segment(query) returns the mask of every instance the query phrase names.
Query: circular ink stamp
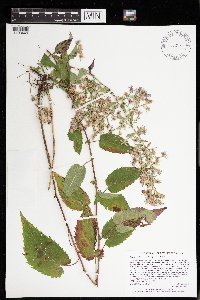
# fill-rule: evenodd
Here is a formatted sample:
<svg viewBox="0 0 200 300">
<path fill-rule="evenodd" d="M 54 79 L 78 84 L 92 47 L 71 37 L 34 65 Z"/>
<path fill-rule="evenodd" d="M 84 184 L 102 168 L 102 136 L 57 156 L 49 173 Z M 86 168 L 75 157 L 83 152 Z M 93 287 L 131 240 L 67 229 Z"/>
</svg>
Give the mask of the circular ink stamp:
<svg viewBox="0 0 200 300">
<path fill-rule="evenodd" d="M 187 56 L 191 50 L 191 40 L 189 36 L 185 33 L 179 30 L 173 30 L 171 31 L 170 31 L 162 38 L 161 43 L 161 49 L 164 55 L 169 58 L 173 60 L 179 60 L 184 58 L 187 57 Z"/>
</svg>

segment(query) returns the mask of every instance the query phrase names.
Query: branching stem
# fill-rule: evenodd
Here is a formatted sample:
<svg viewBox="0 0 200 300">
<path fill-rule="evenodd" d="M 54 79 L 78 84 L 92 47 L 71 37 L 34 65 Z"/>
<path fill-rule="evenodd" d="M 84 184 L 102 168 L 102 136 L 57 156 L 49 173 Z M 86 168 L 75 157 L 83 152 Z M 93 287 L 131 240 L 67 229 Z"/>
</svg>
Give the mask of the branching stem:
<svg viewBox="0 0 200 300">
<path fill-rule="evenodd" d="M 54 117 L 53 112 L 52 99 L 51 99 L 49 91 L 47 93 L 49 104 L 51 114 L 51 118 L 52 122 L 51 122 L 52 138 L 53 148 L 52 153 L 53 151 L 52 158 L 51 169 L 49 185 L 48 189 L 50 189 L 51 184 L 53 177 L 53 172 L 55 156 L 55 147 L 56 143 L 55 138 L 54 121 L 53 123 Z"/>
<path fill-rule="evenodd" d="M 94 159 L 91 146 L 91 142 L 88 136 L 87 132 L 85 128 L 83 128 L 84 133 L 86 138 L 86 142 L 88 145 L 91 161 L 92 168 L 94 180 L 94 184 L 96 193 L 98 192 L 98 187 L 97 180 L 94 163 Z M 96 269 L 96 279 L 95 281 L 97 286 L 98 286 L 99 276 L 100 258 L 100 254 L 99 256 L 100 250 L 100 235 L 99 231 L 98 220 L 97 221 L 97 245 L 98 255 L 97 262 L 95 259 Z M 98 206 L 96 202 L 95 207 L 95 215 L 98 216 Z"/>
<path fill-rule="evenodd" d="M 55 137 L 54 133 L 53 116 L 52 117 L 52 129 L 53 147 L 53 151 L 52 162 L 51 159 L 48 148 L 46 138 L 43 121 L 40 109 L 40 106 L 38 106 L 38 113 L 40 124 L 45 151 L 48 163 L 48 165 L 52 175 L 52 179 L 54 192 L 54 198 L 55 198 L 57 202 L 62 215 L 63 219 L 65 223 L 73 246 L 75 250 L 81 265 L 83 271 L 89 279 L 94 285 L 97 285 L 96 280 L 95 282 L 87 272 L 80 254 L 75 242 L 74 238 L 71 231 L 65 215 L 57 192 L 56 184 L 52 169 L 53 167 L 54 160 L 55 154 Z M 38 100 L 38 104 L 40 104 L 39 102 L 39 98 Z"/>
</svg>

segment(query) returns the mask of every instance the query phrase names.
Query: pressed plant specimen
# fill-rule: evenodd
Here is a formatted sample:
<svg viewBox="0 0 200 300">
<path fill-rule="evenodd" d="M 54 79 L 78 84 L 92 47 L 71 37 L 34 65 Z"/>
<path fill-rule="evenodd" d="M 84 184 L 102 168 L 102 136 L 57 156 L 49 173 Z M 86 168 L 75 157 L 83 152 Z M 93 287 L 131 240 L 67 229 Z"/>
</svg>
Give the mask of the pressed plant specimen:
<svg viewBox="0 0 200 300">
<path fill-rule="evenodd" d="M 157 191 L 157 186 L 160 182 L 158 177 L 161 173 L 159 166 L 161 156 L 166 158 L 166 153 L 157 154 L 150 142 L 145 139 L 146 127 L 137 125 L 142 113 L 149 110 L 152 102 L 151 97 L 142 87 L 136 88 L 131 87 L 121 96 L 117 96 L 93 74 L 94 60 L 87 69 L 73 67 L 73 59 L 77 57 L 83 58 L 82 44 L 78 41 L 73 45 L 73 37 L 70 32 L 69 38 L 59 43 L 52 52 L 47 51 L 35 67 L 30 67 L 28 71 L 31 88 L 32 100 L 36 107 L 42 135 L 44 147 L 49 169 L 49 193 L 53 192 L 66 227 L 71 246 L 75 251 L 82 270 L 93 284 L 99 286 L 100 261 L 104 258 L 105 247 L 114 247 L 124 242 L 135 231 L 138 226 L 142 227 L 150 225 L 167 207 L 157 207 L 163 204 L 164 195 Z M 53 240 L 41 232 L 27 220 L 21 212 L 21 219 L 23 228 L 24 248 L 24 256 L 33 269 L 53 278 L 59 277 L 63 274 L 65 265 L 68 268 L 73 265 L 69 255 Z M 83 147 L 87 147 L 91 159 L 81 166 L 78 162 L 68 169 L 64 177 L 57 173 L 54 166 L 56 151 L 56 140 L 54 126 L 55 121 L 51 91 L 55 87 L 61 89 L 66 95 L 67 101 L 71 101 L 74 115 L 70 122 L 70 129 L 66 136 L 72 143 L 71 145 L 79 155 Z M 97 179 L 95 163 L 95 154 L 92 147 L 94 142 L 99 145 L 101 151 L 111 152 L 113 156 L 117 153 L 121 155 L 128 154 L 131 159 L 130 165 L 114 169 L 105 179 Z M 141 185 L 141 197 L 145 197 L 145 202 L 154 208 L 150 209 L 142 207 L 130 207 L 129 202 L 121 192 L 130 185 L 134 187 L 134 181 L 139 181 Z M 95 198 L 91 199 L 81 186 L 89 169 L 89 164 L 94 179 L 89 183 L 95 189 Z M 113 212 L 113 217 L 100 228 L 98 220 L 98 205 Z M 68 219 L 63 209 L 63 204 L 69 209 L 79 211 L 80 215 L 74 228 L 70 228 Z M 86 260 L 94 264 L 94 274 L 88 274 L 85 265 Z M 46 135 L 46 126 L 51 126 L 52 147 L 50 147 Z M 100 190 L 98 180 L 105 180 L 107 188 L 105 191 Z"/>
</svg>

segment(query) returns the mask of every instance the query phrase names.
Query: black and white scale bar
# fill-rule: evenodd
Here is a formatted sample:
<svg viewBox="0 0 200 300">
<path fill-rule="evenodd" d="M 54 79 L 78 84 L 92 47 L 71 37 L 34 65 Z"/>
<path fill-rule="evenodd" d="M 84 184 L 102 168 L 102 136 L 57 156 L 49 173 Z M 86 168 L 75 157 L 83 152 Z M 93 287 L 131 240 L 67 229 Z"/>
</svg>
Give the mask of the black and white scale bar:
<svg viewBox="0 0 200 300">
<path fill-rule="evenodd" d="M 33 8 L 12 8 L 11 11 L 11 23 L 80 23 L 81 21 L 81 9 L 55 9 Z"/>
</svg>

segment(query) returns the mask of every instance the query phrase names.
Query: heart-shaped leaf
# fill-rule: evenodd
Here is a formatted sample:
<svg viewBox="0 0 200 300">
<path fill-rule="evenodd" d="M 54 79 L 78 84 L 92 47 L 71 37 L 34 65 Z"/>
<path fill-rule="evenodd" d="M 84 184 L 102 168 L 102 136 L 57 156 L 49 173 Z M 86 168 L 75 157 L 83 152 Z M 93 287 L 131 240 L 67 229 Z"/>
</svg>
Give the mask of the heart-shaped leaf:
<svg viewBox="0 0 200 300">
<path fill-rule="evenodd" d="M 27 260 L 28 264 L 32 266 L 32 268 L 40 272 L 45 275 L 49 276 L 53 278 L 60 277 L 64 272 L 62 266 L 67 266 L 71 261 L 67 253 L 53 240 L 49 237 L 45 235 L 35 227 L 24 217 L 22 213 L 20 213 L 21 217 L 21 220 L 23 228 L 24 248 L 24 254 Z"/>
</svg>

